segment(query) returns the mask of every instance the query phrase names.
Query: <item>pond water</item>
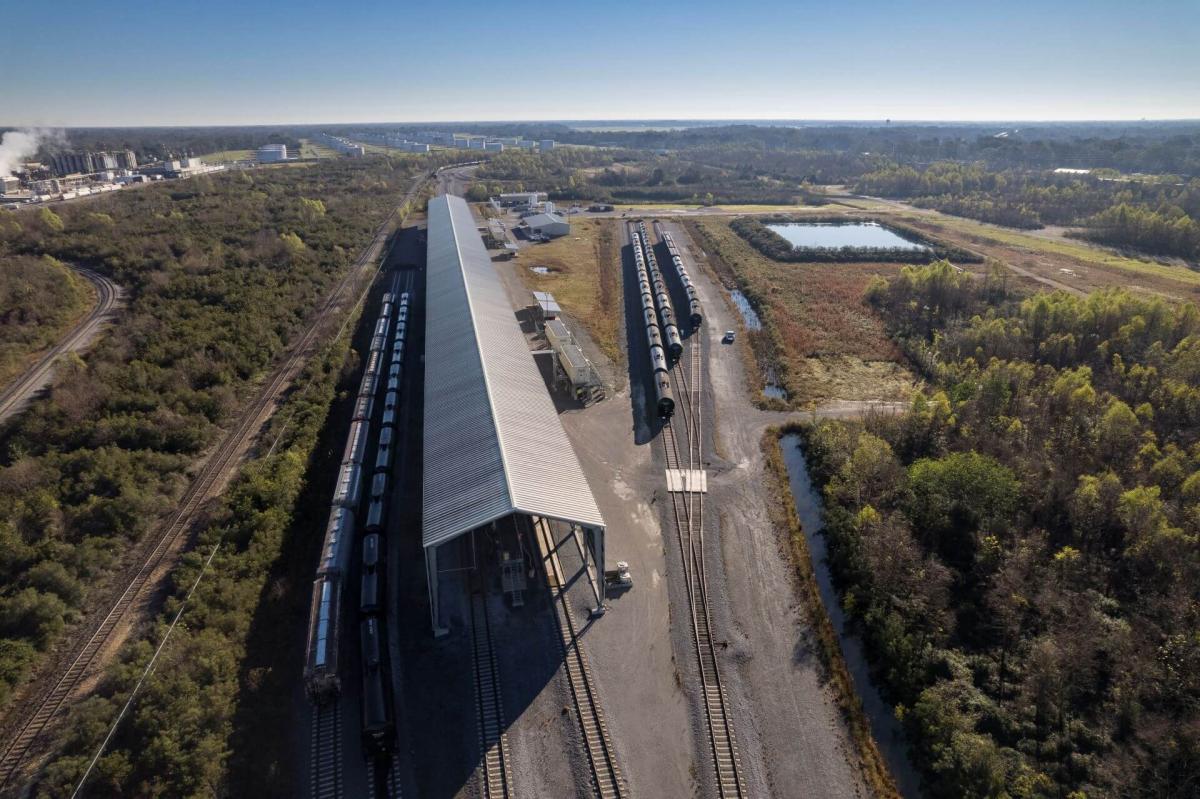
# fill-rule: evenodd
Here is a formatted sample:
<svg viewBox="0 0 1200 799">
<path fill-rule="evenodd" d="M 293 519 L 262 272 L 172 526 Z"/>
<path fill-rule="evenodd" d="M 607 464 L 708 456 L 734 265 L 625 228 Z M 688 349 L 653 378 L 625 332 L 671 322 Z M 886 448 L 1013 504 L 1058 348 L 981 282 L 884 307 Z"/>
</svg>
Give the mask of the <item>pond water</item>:
<svg viewBox="0 0 1200 799">
<path fill-rule="evenodd" d="M 551 274 L 551 270 L 549 268 L 542 266 L 534 266 L 529 268 L 531 272 L 542 275 L 547 275 Z"/>
<path fill-rule="evenodd" d="M 747 329 L 756 331 L 762 329 L 761 321 L 757 313 L 748 299 L 743 293 L 735 289 L 730 291 L 731 296 L 743 319 Z"/>
<path fill-rule="evenodd" d="M 765 384 L 763 390 L 763 395 L 767 397 L 786 401 L 788 398 L 787 392 L 782 386 L 775 382 L 775 377 L 773 372 L 767 375 Z"/>
<path fill-rule="evenodd" d="M 826 559 L 827 548 L 824 536 L 821 499 L 810 479 L 800 437 L 794 434 L 782 437 L 780 441 L 797 513 L 803 528 L 822 602 L 839 640 L 842 653 L 864 711 L 869 721 L 874 739 L 902 795 L 908 799 L 917 799 L 921 796 L 919 776 L 911 762 L 902 726 L 895 716 L 891 705 L 886 702 L 873 682 L 861 639 L 849 626 Z"/>
<path fill-rule="evenodd" d="M 762 329 L 761 320 L 748 298 L 740 290 L 732 289 L 729 294 L 742 317 L 747 330 L 758 331 Z M 764 377 L 765 384 L 763 391 L 764 396 L 787 401 L 788 396 L 786 391 L 778 382 L 774 369 L 768 368 Z"/>
<path fill-rule="evenodd" d="M 873 222 L 835 223 L 797 223 L 766 224 L 766 227 L 784 238 L 795 248 L 880 248 L 919 251 L 927 249 L 924 245 L 908 240 L 895 231 Z"/>
</svg>

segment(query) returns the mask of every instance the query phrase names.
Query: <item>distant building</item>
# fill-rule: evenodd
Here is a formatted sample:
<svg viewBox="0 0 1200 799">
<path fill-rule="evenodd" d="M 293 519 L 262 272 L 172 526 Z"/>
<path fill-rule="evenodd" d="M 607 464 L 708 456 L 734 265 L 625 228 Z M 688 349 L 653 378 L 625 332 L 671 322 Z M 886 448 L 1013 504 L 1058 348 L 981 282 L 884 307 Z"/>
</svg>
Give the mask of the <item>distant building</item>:
<svg viewBox="0 0 1200 799">
<path fill-rule="evenodd" d="M 521 192 L 517 193 L 501 193 L 499 196 L 499 202 L 501 206 L 510 207 L 533 207 L 538 203 L 544 201 L 547 197 L 546 193 L 542 192 Z"/>
<path fill-rule="evenodd" d="M 556 145 L 555 140 L 551 139 L 544 139 L 539 142 L 539 148 L 544 151 L 554 149 Z"/>
<path fill-rule="evenodd" d="M 50 159 L 51 168 L 56 175 L 61 176 L 72 174 L 86 174 L 123 169 L 132 169 L 137 167 L 136 155 L 131 151 L 126 150 L 111 154 L 107 152 L 66 152 L 53 155 Z"/>
<path fill-rule="evenodd" d="M 62 183 L 57 179 L 38 180 L 31 184 L 31 190 L 35 196 L 52 196 L 62 193 Z"/>
<path fill-rule="evenodd" d="M 15 193 L 19 190 L 20 186 L 19 178 L 12 176 L 0 176 L 0 195 L 7 195 Z"/>
<path fill-rule="evenodd" d="M 551 239 L 569 234 L 570 226 L 568 222 L 556 213 L 544 213 L 527 217 L 524 221 L 530 234 L 547 236 Z"/>
<path fill-rule="evenodd" d="M 61 176 L 73 174 L 94 172 L 92 153 L 79 153 L 67 152 L 53 155 L 50 160 L 51 166 L 56 175 Z"/>
<path fill-rule="evenodd" d="M 286 161 L 288 158 L 287 147 L 283 144 L 267 144 L 258 148 L 257 153 L 257 160 L 261 163 L 272 163 Z"/>
<path fill-rule="evenodd" d="M 325 133 L 321 133 L 316 136 L 322 143 L 343 154 L 352 157 L 363 157 L 366 151 L 364 146 L 356 143 L 347 138 L 335 136 Z M 387 137 L 381 134 L 378 134 L 371 137 L 386 143 Z"/>
<path fill-rule="evenodd" d="M 503 151 L 505 147 L 505 144 L 499 141 L 486 141 L 483 148 L 487 151 Z"/>
</svg>

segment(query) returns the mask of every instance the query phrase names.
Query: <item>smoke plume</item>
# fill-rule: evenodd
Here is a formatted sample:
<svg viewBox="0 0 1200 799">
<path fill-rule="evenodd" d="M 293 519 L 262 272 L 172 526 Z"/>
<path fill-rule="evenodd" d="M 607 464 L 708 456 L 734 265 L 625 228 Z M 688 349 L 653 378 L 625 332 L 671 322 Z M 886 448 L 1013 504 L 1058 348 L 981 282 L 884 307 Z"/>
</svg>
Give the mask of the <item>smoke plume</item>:
<svg viewBox="0 0 1200 799">
<path fill-rule="evenodd" d="M 65 144 L 65 134 L 62 130 L 39 128 L 25 128 L 6 132 L 0 140 L 0 176 L 7 176 L 19 169 L 24 162 L 36 154 L 40 146 L 45 143 Z"/>
</svg>

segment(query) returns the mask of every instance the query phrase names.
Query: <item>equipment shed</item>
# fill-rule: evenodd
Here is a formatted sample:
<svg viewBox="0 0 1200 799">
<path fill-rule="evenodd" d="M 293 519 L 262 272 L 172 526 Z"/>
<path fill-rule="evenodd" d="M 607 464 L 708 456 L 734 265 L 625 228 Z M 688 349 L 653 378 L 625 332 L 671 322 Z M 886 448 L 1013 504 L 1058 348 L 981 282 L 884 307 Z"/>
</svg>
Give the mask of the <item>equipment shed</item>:
<svg viewBox="0 0 1200 799">
<path fill-rule="evenodd" d="M 509 515 L 522 514 L 566 522 L 582 530 L 600 575 L 604 564 L 604 521 L 497 274 L 484 248 L 467 203 L 459 197 L 444 194 L 429 201 L 426 328 L 423 499 L 423 539 L 434 633 L 448 632 L 439 615 L 438 549 L 443 545 Z"/>
</svg>

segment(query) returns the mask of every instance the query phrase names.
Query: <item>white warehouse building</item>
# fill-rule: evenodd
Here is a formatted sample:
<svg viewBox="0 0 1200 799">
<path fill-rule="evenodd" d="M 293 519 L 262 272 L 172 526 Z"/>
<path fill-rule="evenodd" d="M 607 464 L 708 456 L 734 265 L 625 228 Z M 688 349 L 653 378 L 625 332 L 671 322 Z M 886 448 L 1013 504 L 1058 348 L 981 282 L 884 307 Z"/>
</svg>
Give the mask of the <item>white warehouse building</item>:
<svg viewBox="0 0 1200 799">
<path fill-rule="evenodd" d="M 568 235 L 570 231 L 570 224 L 561 216 L 555 213 L 543 213 L 526 217 L 524 221 L 528 228 L 530 234 L 543 235 L 552 238 Z"/>
</svg>

